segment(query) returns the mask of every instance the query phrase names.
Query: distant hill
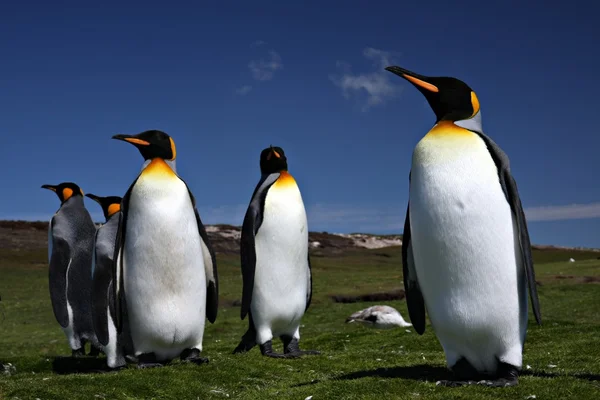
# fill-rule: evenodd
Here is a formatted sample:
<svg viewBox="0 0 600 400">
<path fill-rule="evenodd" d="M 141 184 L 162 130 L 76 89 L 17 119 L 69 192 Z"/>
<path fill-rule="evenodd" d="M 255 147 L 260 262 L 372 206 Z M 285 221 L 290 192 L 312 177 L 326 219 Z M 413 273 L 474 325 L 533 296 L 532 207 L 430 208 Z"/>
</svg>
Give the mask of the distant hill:
<svg viewBox="0 0 600 400">
<path fill-rule="evenodd" d="M 402 245 L 402 235 L 376 235 L 359 233 L 347 234 L 340 234 L 324 232 L 309 232 L 309 238 L 312 255 L 336 255 L 352 249 L 377 249 Z M 47 236 L 48 222 L 42 221 L 28 221 L 0 220 L 0 249 L 38 249 L 47 247 Z M 206 225 L 207 232 L 217 253 L 226 254 L 234 254 L 239 252 L 239 241 L 241 234 L 241 228 L 236 226 L 219 224 L 219 225 Z M 600 249 L 571 248 L 545 245 L 533 245 L 532 248 L 538 252 L 549 253 L 569 251 L 582 252 L 598 252 L 600 257 Z"/>
</svg>

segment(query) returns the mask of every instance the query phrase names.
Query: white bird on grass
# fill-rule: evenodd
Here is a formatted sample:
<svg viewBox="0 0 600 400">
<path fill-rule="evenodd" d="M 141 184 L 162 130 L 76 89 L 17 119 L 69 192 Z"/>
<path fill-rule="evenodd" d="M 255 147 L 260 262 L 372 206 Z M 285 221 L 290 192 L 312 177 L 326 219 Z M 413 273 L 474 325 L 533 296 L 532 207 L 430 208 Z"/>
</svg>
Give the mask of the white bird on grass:
<svg viewBox="0 0 600 400">
<path fill-rule="evenodd" d="M 408 327 L 413 325 L 407 322 L 406 322 L 397 310 L 392 307 L 384 305 L 375 305 L 354 313 L 346 319 L 346 323 L 360 322 L 370 327 L 380 329 L 387 329 L 397 327 Z"/>
</svg>

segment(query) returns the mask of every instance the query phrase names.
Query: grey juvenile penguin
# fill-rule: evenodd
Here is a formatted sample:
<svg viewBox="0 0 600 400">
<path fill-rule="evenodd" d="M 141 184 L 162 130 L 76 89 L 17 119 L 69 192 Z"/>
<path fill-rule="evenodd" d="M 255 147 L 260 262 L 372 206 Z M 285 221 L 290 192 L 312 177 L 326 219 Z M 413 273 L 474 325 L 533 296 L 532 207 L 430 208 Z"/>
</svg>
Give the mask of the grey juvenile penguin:
<svg viewBox="0 0 600 400">
<path fill-rule="evenodd" d="M 100 351 L 100 346 L 93 329 L 91 314 L 91 300 L 90 296 L 92 281 L 91 267 L 96 228 L 89 213 L 84 205 L 83 193 L 79 186 L 72 182 L 64 182 L 58 185 L 42 185 L 42 188 L 54 191 L 57 195 L 61 202 L 61 206 L 52 218 L 49 224 L 48 248 L 49 268 L 49 289 L 54 314 L 68 339 L 74 357 L 85 355 L 85 343 L 90 340 L 92 346 L 89 355 L 97 356 Z"/>
<path fill-rule="evenodd" d="M 120 208 L 122 198 L 118 196 L 102 197 L 87 193 L 86 196 L 97 202 L 102 208 L 106 221 L 102 226 L 97 229 L 92 271 L 93 276 L 92 295 L 92 314 L 95 333 L 107 357 L 107 365 L 112 369 L 118 369 L 126 366 L 125 355 L 133 353 L 133 347 L 127 324 L 126 316 L 124 315 L 124 327 L 120 335 L 116 332 L 116 310 L 112 295 L 114 280 L 112 265 L 113 261 L 116 236 L 121 213 Z"/>
</svg>

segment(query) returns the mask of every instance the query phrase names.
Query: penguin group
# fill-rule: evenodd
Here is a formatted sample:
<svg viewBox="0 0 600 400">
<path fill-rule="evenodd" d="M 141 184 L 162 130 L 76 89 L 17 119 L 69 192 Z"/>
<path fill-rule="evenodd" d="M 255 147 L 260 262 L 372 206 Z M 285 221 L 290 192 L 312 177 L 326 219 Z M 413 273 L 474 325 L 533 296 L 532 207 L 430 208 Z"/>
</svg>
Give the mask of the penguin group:
<svg viewBox="0 0 600 400">
<path fill-rule="evenodd" d="M 402 242 L 403 281 L 411 324 L 395 322 L 424 334 L 427 312 L 431 326 L 441 345 L 453 377 L 436 383 L 447 386 L 478 384 L 496 387 L 517 385 L 527 328 L 529 296 L 537 324 L 541 321 L 528 229 L 515 180 L 511 173 L 507 154 L 483 132 L 479 98 L 467 84 L 457 78 L 424 76 L 394 65 L 384 69 L 407 80 L 424 95 L 436 117 L 434 125 L 414 148 L 409 178 L 409 195 Z M 85 355 L 85 343 L 91 342 L 90 355 L 105 353 L 109 368 L 123 368 L 130 359 L 141 368 L 160 366 L 178 357 L 181 361 L 202 364 L 209 360 L 202 356 L 205 320 L 216 323 L 219 287 L 216 256 L 197 209 L 194 194 L 177 172 L 175 140 L 163 131 L 151 130 L 137 134 L 112 136 L 136 147 L 144 160 L 141 171 L 123 196 L 84 195 L 100 204 L 106 222 L 97 229 L 84 205 L 82 189 L 73 182 L 41 186 L 56 192 L 62 205 L 50 221 L 48 242 L 50 299 L 56 320 L 63 329 L 74 356 Z M 264 357 L 289 358 L 321 354 L 316 350 L 300 350 L 300 324 L 311 303 L 313 282 L 309 252 L 307 215 L 298 184 L 288 169 L 287 156 L 281 147 L 268 146 L 260 153 L 260 176 L 243 220 L 240 244 L 241 272 L 243 283 L 240 319 L 248 318 L 248 328 L 233 353 L 245 353 L 257 345 Z M 283 352 L 275 352 L 272 339 L 282 340 Z"/>
<path fill-rule="evenodd" d="M 58 194 L 61 206 L 49 223 L 49 288 L 55 317 L 65 332 L 74 357 L 85 355 L 85 343 L 90 340 L 92 347 L 89 356 L 105 352 L 108 368 L 123 369 L 130 359 L 141 368 L 161 366 L 177 357 L 182 361 L 202 364 L 209 360 L 201 355 L 205 320 L 214 323 L 217 317 L 218 301 L 218 273 L 215 253 L 197 209 L 194 194 L 176 171 L 176 147 L 173 138 L 162 131 L 150 130 L 134 135 L 116 135 L 112 138 L 129 143 L 136 147 L 144 160 L 141 171 L 123 196 L 104 196 L 86 194 L 73 182 L 41 186 Z M 308 230 L 306 213 L 298 185 L 288 170 L 283 148 L 270 146 L 262 151 L 260 158 L 261 178 L 252 197 L 245 220 L 241 242 L 242 275 L 244 280 L 242 318 L 248 315 L 250 328 L 234 353 L 248 351 L 258 343 L 263 355 L 278 358 L 286 358 L 320 353 L 314 350 L 299 350 L 300 321 L 310 304 L 312 285 L 308 247 Z M 106 221 L 97 229 L 84 205 L 84 196 L 96 201 L 102 209 Z M 272 338 L 280 338 L 284 345 L 283 353 L 273 352 Z"/>
</svg>

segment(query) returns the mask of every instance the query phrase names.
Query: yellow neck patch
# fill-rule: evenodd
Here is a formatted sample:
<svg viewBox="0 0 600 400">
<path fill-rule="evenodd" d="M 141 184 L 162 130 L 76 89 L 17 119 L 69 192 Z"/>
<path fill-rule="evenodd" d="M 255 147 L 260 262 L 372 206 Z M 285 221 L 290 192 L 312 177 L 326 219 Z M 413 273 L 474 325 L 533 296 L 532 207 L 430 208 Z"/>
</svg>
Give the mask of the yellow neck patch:
<svg viewBox="0 0 600 400">
<path fill-rule="evenodd" d="M 142 172 L 142 175 L 146 177 L 146 176 L 154 178 L 160 178 L 158 177 L 167 178 L 171 178 L 177 175 L 175 173 L 171 168 L 162 158 L 154 158 L 146 167 Z"/>
<path fill-rule="evenodd" d="M 72 197 L 73 193 L 73 190 L 69 188 L 64 188 L 62 191 L 63 198 L 63 202 L 67 201 L 68 199 Z"/>
<path fill-rule="evenodd" d="M 433 127 L 428 133 L 425 137 L 452 137 L 463 138 L 472 136 L 474 133 L 468 130 L 463 128 L 456 125 L 451 121 L 441 121 Z"/>
<path fill-rule="evenodd" d="M 108 217 L 109 217 L 120 211 L 121 207 L 120 204 L 116 203 L 112 204 L 108 207 Z"/>
<path fill-rule="evenodd" d="M 296 185 L 296 182 L 292 175 L 290 174 L 286 171 L 281 171 L 279 177 L 273 186 L 275 186 L 279 188 L 285 188 L 287 187 Z"/>
</svg>

